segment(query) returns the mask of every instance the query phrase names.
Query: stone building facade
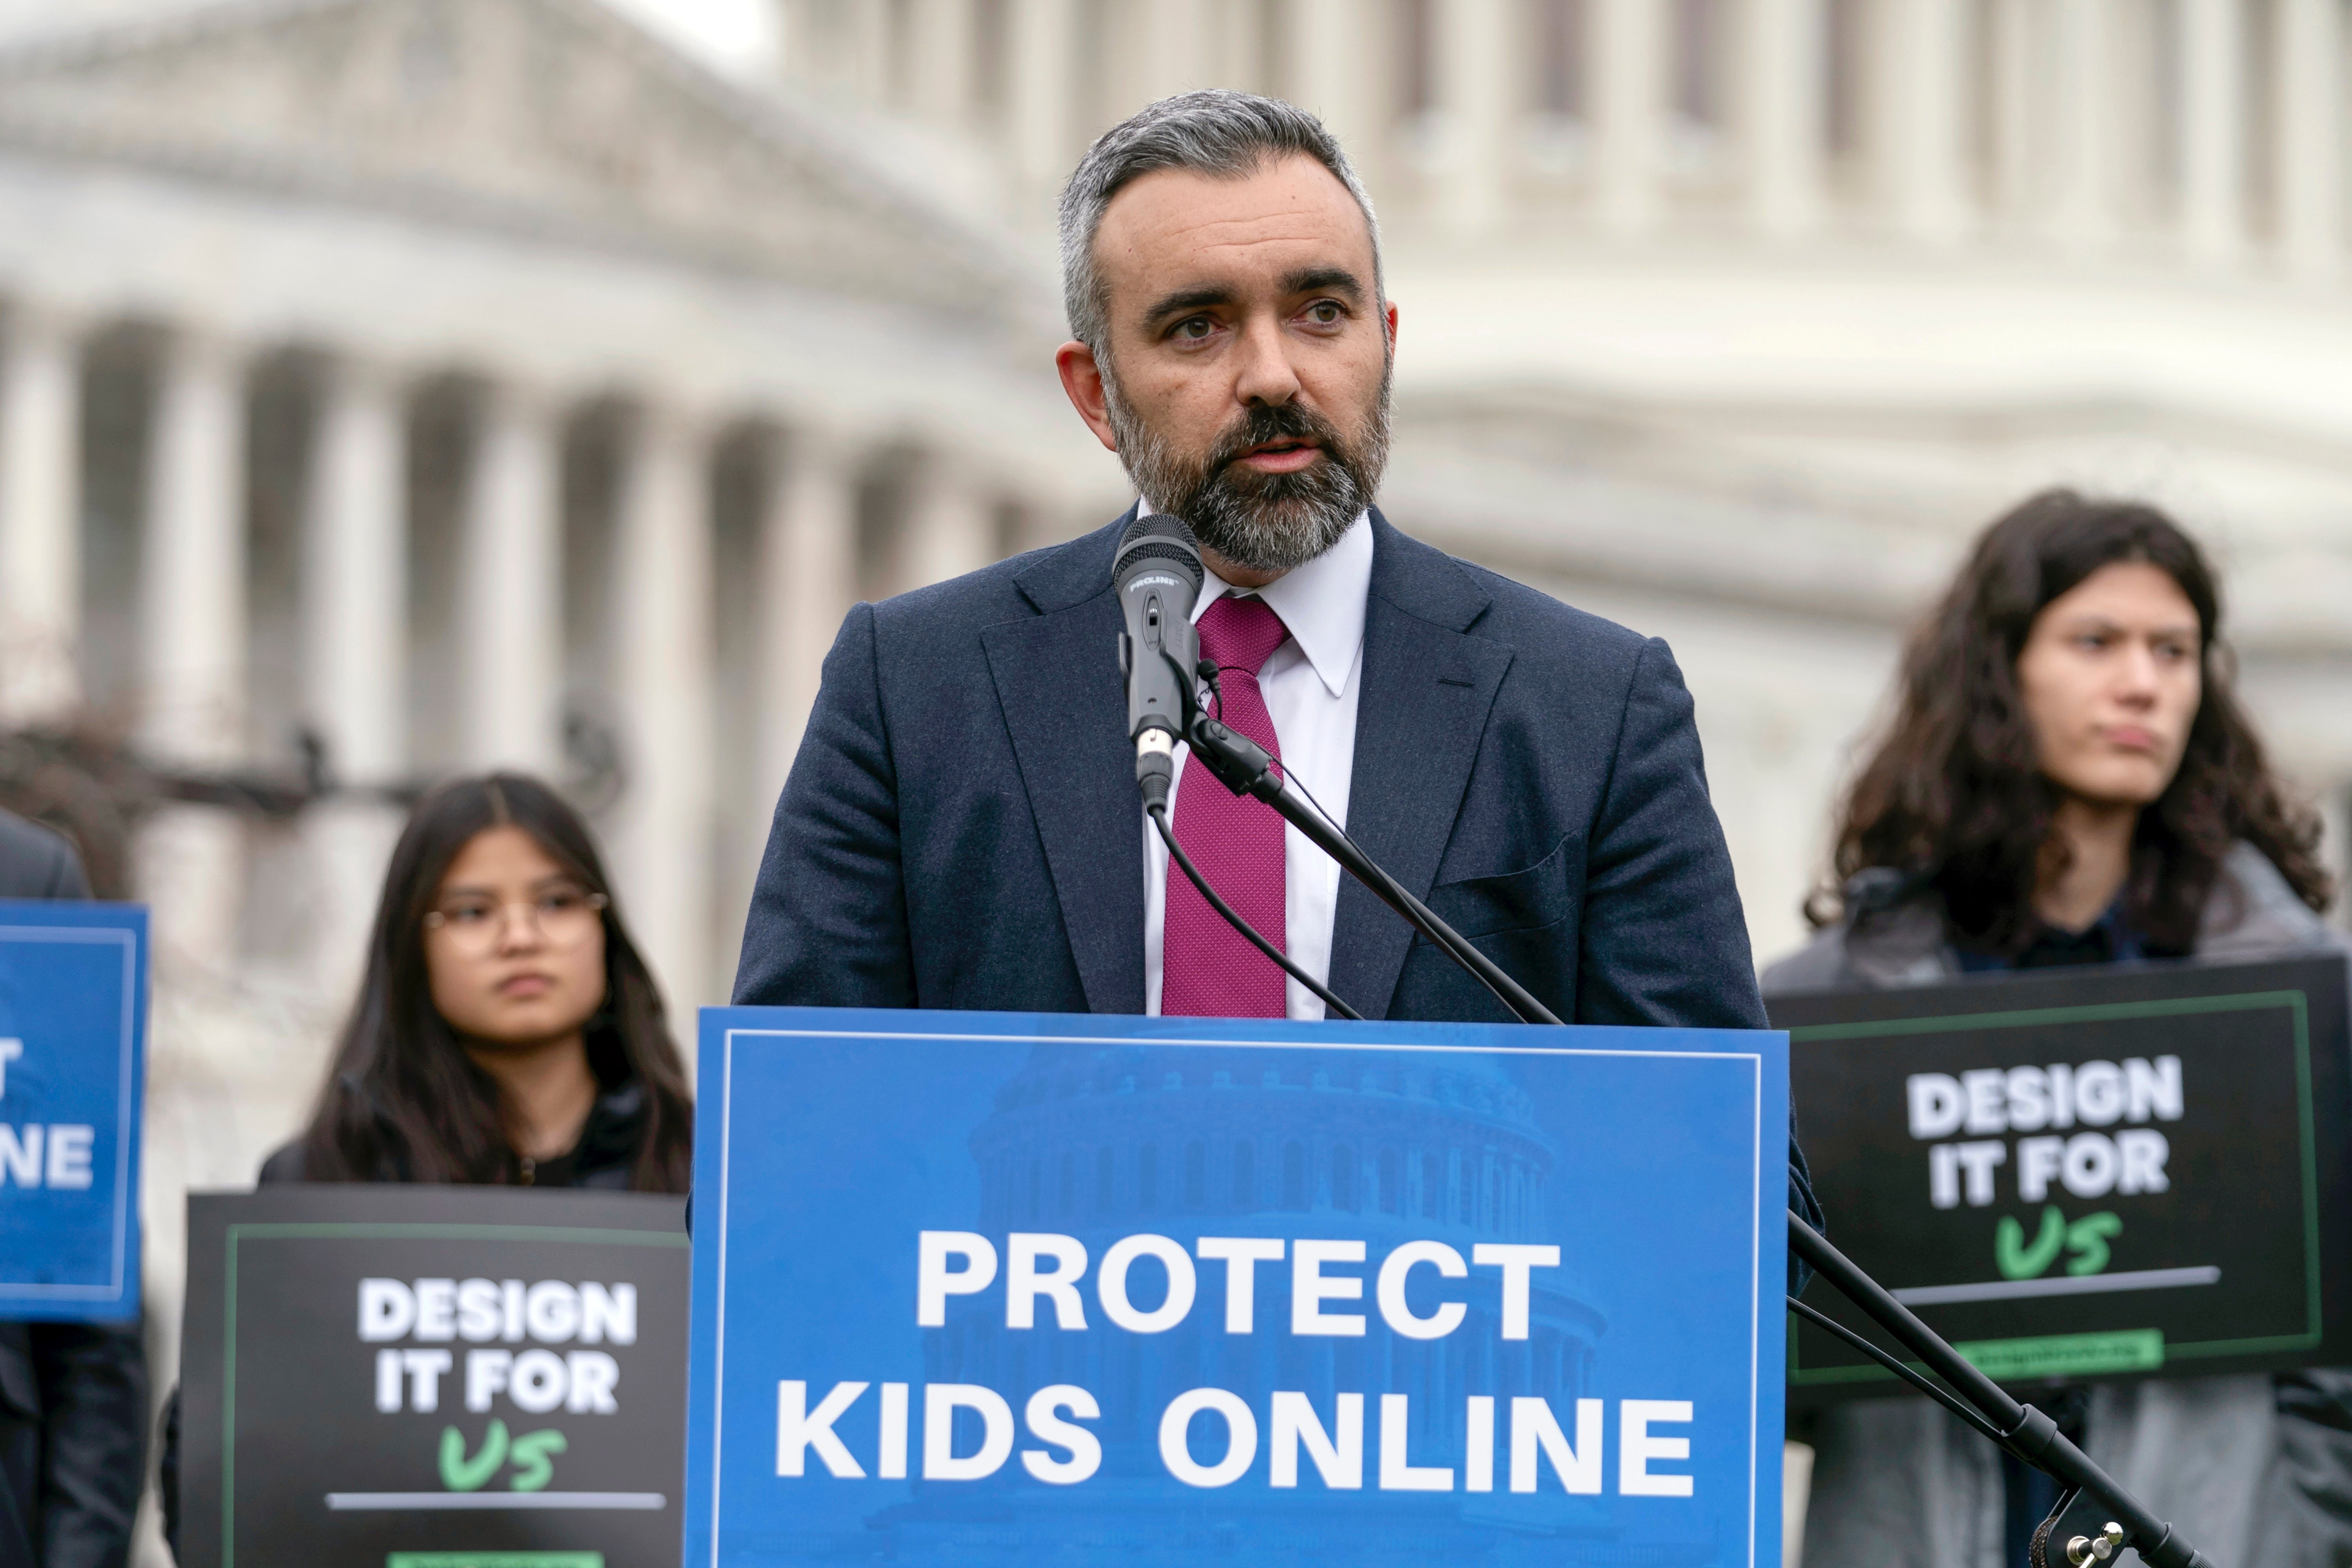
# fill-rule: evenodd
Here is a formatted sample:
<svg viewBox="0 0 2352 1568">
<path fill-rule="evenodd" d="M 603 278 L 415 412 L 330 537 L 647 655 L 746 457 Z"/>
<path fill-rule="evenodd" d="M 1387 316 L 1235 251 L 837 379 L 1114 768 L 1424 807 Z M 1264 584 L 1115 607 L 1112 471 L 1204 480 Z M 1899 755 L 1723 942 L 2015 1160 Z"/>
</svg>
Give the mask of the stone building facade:
<svg viewBox="0 0 2352 1568">
<path fill-rule="evenodd" d="M 404 790 L 461 769 L 522 767 L 573 786 L 596 810 L 624 905 L 690 1047 L 694 1006 L 723 998 L 760 843 L 835 628 L 848 604 L 976 567 L 1123 506 L 1116 467 L 1068 416 L 1052 375 L 1054 292 L 1016 247 L 877 167 L 838 124 L 793 99 L 721 79 L 590 0 L 285 0 L 137 11 L 89 26 L 55 9 L 0 47 L 0 713 L 11 731 L 96 731 L 176 778 L 325 779 L 343 787 L 293 815 L 168 800 L 139 826 L 129 891 L 153 903 L 156 961 L 146 1203 L 150 1313 L 161 1388 L 173 1364 L 184 1189 L 241 1185 L 305 1113 L 355 976 Z"/>
<path fill-rule="evenodd" d="M 1401 319 L 1396 452 L 1382 501 L 1402 527 L 1671 642 L 1689 679 L 1759 959 L 1801 941 L 1800 899 L 1822 874 L 1829 803 L 1884 695 L 1901 636 L 1979 527 L 2034 487 L 2060 482 L 2162 502 L 2216 547 L 2251 703 L 2284 766 L 2338 826 L 2351 780 L 2352 318 L 2347 316 L 2352 11 L 2342 0 L 781 0 L 784 75 L 815 100 L 886 121 L 942 190 L 1037 240 L 1055 186 L 1092 134 L 1157 95 L 1204 84 L 1270 90 L 1317 110 L 1344 136 L 1379 205 Z"/>
<path fill-rule="evenodd" d="M 0 719 L 10 730 L 99 729 L 167 771 L 351 785 L 289 816 L 179 800 L 143 821 L 131 882 L 157 909 L 149 1214 L 159 1363 L 168 1373 L 184 1188 L 239 1184 L 301 1115 L 346 997 L 403 789 L 458 769 L 512 764 L 557 776 L 597 808 L 625 905 L 680 1017 L 722 995 L 762 830 L 842 608 L 1098 524 L 1129 497 L 1055 386 L 1050 198 L 1090 136 L 1158 94 L 1209 83 L 1281 92 L 1326 114 L 1363 165 L 1381 210 L 1402 322 L 1396 451 L 1382 502 L 1402 527 L 1671 642 L 1689 677 L 1759 957 L 1797 942 L 1834 790 L 1881 700 L 1902 630 L 1986 518 L 2053 480 L 2161 500 L 2216 546 L 2250 700 L 2283 764 L 2340 825 L 2352 773 L 2352 421 L 2346 0 L 779 0 L 781 75 L 717 75 L 592 0 L 91 0 L 0 7 Z"/>
</svg>

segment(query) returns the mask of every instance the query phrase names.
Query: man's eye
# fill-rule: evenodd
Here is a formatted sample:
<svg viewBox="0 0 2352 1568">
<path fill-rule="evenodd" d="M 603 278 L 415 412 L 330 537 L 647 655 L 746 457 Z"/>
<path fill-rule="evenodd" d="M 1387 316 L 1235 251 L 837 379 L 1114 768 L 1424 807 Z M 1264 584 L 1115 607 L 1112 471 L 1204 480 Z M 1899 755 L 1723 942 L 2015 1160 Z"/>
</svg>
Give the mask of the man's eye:
<svg viewBox="0 0 2352 1568">
<path fill-rule="evenodd" d="M 1326 325 L 1337 324 L 1342 318 L 1342 308 L 1335 301 L 1322 300 L 1308 308 L 1307 316 L 1318 324 Z"/>
<path fill-rule="evenodd" d="M 1181 322 L 1175 330 L 1175 336 L 1191 341 L 1199 341 L 1211 334 L 1214 326 L 1207 318 L 1196 317 Z"/>
</svg>

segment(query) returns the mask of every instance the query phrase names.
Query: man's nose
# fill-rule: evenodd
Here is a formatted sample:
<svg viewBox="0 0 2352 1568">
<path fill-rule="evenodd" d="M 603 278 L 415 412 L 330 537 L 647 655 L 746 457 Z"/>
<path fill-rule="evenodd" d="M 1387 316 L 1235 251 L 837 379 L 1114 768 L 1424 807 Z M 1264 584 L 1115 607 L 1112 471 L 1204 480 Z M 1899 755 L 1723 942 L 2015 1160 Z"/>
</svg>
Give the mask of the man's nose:
<svg viewBox="0 0 2352 1568">
<path fill-rule="evenodd" d="M 1287 352 L 1289 346 L 1278 322 L 1268 316 L 1253 316 L 1245 321 L 1240 342 L 1237 376 L 1234 391 L 1237 400 L 1244 404 L 1286 405 L 1300 391 L 1300 383 Z"/>
</svg>

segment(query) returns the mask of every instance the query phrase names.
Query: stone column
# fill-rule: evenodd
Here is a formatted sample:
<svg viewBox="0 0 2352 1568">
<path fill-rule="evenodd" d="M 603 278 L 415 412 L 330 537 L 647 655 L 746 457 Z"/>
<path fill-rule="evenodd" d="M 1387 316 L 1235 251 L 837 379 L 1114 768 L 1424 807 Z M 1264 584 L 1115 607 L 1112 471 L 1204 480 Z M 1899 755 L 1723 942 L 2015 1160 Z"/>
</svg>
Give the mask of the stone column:
<svg viewBox="0 0 2352 1568">
<path fill-rule="evenodd" d="M 640 410 L 625 458 L 615 515 L 614 611 L 616 620 L 615 691 L 624 727 L 622 743 L 626 783 L 610 835 L 618 889 L 628 921 L 662 989 L 675 1026 L 690 1037 L 695 1006 L 724 996 L 713 939 L 713 625 L 712 534 L 709 434 L 698 416 L 658 403 Z"/>
<path fill-rule="evenodd" d="M 2055 111 L 2053 204 L 2048 219 L 2053 235 L 2070 249 L 2084 251 L 2102 247 L 2113 237 L 2114 224 L 2115 142 L 2116 132 L 2116 34 L 2112 16 L 2113 0 L 2051 0 L 2056 8 L 2056 71 L 2052 100 Z"/>
<path fill-rule="evenodd" d="M 1381 129 L 1371 105 L 1375 102 L 1364 46 L 1369 26 L 1356 0 L 1288 0 L 1281 20 L 1286 30 L 1283 51 L 1293 70 L 1296 101 L 1313 111 L 1341 142 L 1358 171 L 1369 180 L 1381 161 L 1378 141 Z"/>
<path fill-rule="evenodd" d="M 331 778 L 349 785 L 381 786 L 401 780 L 406 766 L 405 388 L 399 375 L 384 366 L 349 357 L 328 364 L 321 374 L 307 506 L 303 597 L 307 721 L 323 740 Z M 334 796 L 313 808 L 305 826 L 323 899 L 313 929 L 317 973 L 331 995 L 343 995 L 358 979 L 381 880 L 404 814 L 385 799 Z"/>
<path fill-rule="evenodd" d="M 845 41 L 845 78 L 854 90 L 875 103 L 887 102 L 894 89 L 894 51 L 902 45 L 891 28 L 892 6 L 866 0 L 849 0 L 845 7 L 848 31 Z"/>
<path fill-rule="evenodd" d="M 908 11 L 908 34 L 897 42 L 906 60 L 909 100 L 905 107 L 916 118 L 960 127 L 967 120 L 971 104 L 974 67 L 974 0 L 915 0 Z"/>
<path fill-rule="evenodd" d="M 1992 121 L 1993 163 L 1990 207 L 2006 219 L 2038 216 L 2037 206 L 2046 196 L 2043 177 L 2047 151 L 2041 132 L 2042 100 L 2034 91 L 2042 52 L 2035 46 L 2048 18 L 2040 8 L 2048 0 L 1994 0 L 1979 15 L 1990 33 L 1988 52 L 1993 77 L 1987 110 Z"/>
<path fill-rule="evenodd" d="M 2213 265 L 2234 261 L 2242 249 L 2245 229 L 2243 181 L 2244 46 L 2243 0 L 2182 0 L 2180 60 L 2184 147 L 2183 237 L 2190 257 Z"/>
<path fill-rule="evenodd" d="M 1597 50 L 1598 205 L 1602 226 L 1619 235 L 1637 234 L 1654 226 L 1659 216 L 1667 8 L 1653 0 L 1594 0 L 1598 11 Z"/>
<path fill-rule="evenodd" d="M 1438 31 L 1438 100 L 1448 145 L 1442 199 L 1448 226 L 1464 237 L 1486 236 L 1500 225 L 1509 203 L 1509 177 L 1516 161 L 1512 132 L 1520 120 L 1522 95 L 1511 89 L 1522 75 L 1511 55 L 1511 12 L 1505 0 L 1442 0 Z"/>
<path fill-rule="evenodd" d="M 929 454 L 921 460 L 908 490 L 897 577 L 899 591 L 941 582 L 981 569 L 996 559 L 993 517 L 985 497 L 959 461 L 944 455 Z"/>
<path fill-rule="evenodd" d="M 856 552 L 857 459 L 835 433 L 804 426 L 779 444 L 779 466 L 772 478 L 760 542 L 760 659 L 755 699 L 761 729 L 759 738 L 760 797 L 772 804 L 783 785 L 820 685 L 823 663 L 845 613 L 857 597 Z"/>
<path fill-rule="evenodd" d="M 777 44 L 776 59 L 780 75 L 784 79 L 819 85 L 831 79 L 835 63 L 825 47 L 827 40 L 820 0 L 775 0 L 772 9 Z"/>
<path fill-rule="evenodd" d="M 457 595 L 465 641 L 461 735 L 466 766 L 478 771 L 508 766 L 553 779 L 562 766 L 562 436 L 558 408 L 541 389 L 509 383 L 489 388 L 484 396 L 469 477 Z"/>
<path fill-rule="evenodd" d="M 1012 0 L 1009 48 L 1011 137 L 1016 179 L 1037 214 L 1050 214 L 1052 203 L 1076 156 L 1073 121 L 1076 63 L 1075 0 Z"/>
<path fill-rule="evenodd" d="M 335 776 L 358 784 L 383 784 L 398 778 L 405 766 L 405 390 L 397 374 L 377 364 L 349 359 L 332 363 L 322 375 L 307 524 L 304 601 L 309 721 L 323 736 Z"/>
<path fill-rule="evenodd" d="M 200 773 L 228 768 L 241 759 L 246 742 L 247 542 L 244 471 L 246 378 L 240 356 L 227 342 L 204 332 L 182 330 L 166 338 L 159 351 L 151 438 L 142 585 L 142 746 L 161 765 Z M 158 963 L 222 973 L 235 962 L 243 868 L 241 825 L 229 810 L 175 805 L 156 812 L 142 835 L 137 853 L 140 890 L 152 906 Z"/>
<path fill-rule="evenodd" d="M 5 347 L 0 347 L 0 723 L 10 727 L 58 721 L 71 715 L 81 695 L 74 657 L 79 630 L 79 348 L 74 321 L 45 307 L 19 304 L 7 315 Z"/>
<path fill-rule="evenodd" d="M 1154 0 L 1143 9 L 1146 58 L 1141 77 L 1152 99 L 1213 85 L 1210 6 L 1202 0 Z M 1122 106 L 1118 111 L 1122 115 L 1137 106 Z M 1354 26 L 1366 26 L 1365 20 L 1360 16 Z"/>
<path fill-rule="evenodd" d="M 2290 268 L 2299 276 L 2316 279 L 2335 274 L 2341 262 L 2344 202 L 2340 50 L 2344 44 L 2337 0 L 2277 0 L 2278 164 L 2277 180 L 2280 246 Z"/>
<path fill-rule="evenodd" d="M 1769 236 L 1784 238 L 1801 236 L 1819 226 L 1823 205 L 1823 165 L 1826 133 L 1826 16 L 1823 0 L 1749 0 L 1745 51 L 1748 151 L 1748 198 L 1751 219 Z"/>
<path fill-rule="evenodd" d="M 1913 238 L 1939 243 L 1957 237 L 1967 226 L 1969 200 L 1964 168 L 1962 74 L 1969 63 L 1962 0 L 1898 0 L 1889 7 L 1881 59 L 1888 146 L 1889 195 L 1899 228 Z"/>
</svg>

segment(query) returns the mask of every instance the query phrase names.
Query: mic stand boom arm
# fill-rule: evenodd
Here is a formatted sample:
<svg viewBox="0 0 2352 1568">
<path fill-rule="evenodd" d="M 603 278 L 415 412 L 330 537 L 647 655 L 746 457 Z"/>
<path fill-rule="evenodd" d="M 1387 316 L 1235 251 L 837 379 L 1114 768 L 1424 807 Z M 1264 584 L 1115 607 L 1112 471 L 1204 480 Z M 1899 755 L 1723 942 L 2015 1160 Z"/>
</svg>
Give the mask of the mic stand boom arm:
<svg viewBox="0 0 2352 1568">
<path fill-rule="evenodd" d="M 2128 1544 L 2150 1568 L 2214 1568 L 2209 1560 L 2099 1468 L 2040 1411 L 2013 1399 L 1793 1212 L 1789 1215 L 1790 1247 L 1977 1409 L 2001 1445 L 2068 1489 L 2032 1540 L 2033 1568 L 2093 1568 Z M 1184 721 L 1192 755 L 1236 795 L 1246 794 L 1268 805 L 1486 987 L 1522 1022 L 1559 1025 L 1563 1021 L 1378 866 L 1286 777 L 1271 754 L 1190 703 Z M 2087 1502 L 2112 1521 L 2095 1535 L 2074 1535 L 2054 1557 L 2054 1528 Z"/>
<path fill-rule="evenodd" d="M 1793 1212 L 1789 1220 L 1790 1248 L 1980 1412 L 2006 1447 L 2070 1489 L 2033 1542 L 2035 1568 L 2060 1568 L 2049 1555 L 2051 1529 L 2079 1498 L 2116 1523 L 2105 1536 L 2076 1537 L 2067 1542 L 2063 1559 L 2077 1568 L 2105 1559 L 2126 1544 L 2137 1550 L 2149 1568 L 2213 1568 L 2210 1562 L 2094 1463 L 2037 1408 L 2016 1401 Z"/>
</svg>

